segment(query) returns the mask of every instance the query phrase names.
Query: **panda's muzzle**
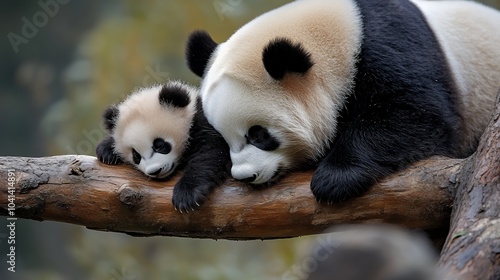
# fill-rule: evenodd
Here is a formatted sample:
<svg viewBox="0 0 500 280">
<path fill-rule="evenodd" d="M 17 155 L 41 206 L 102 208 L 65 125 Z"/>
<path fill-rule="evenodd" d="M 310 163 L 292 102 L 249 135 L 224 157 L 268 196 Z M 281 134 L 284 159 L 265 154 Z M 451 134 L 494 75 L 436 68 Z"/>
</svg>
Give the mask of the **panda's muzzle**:
<svg viewBox="0 0 500 280">
<path fill-rule="evenodd" d="M 164 168 L 161 168 L 157 169 L 158 170 L 152 172 L 148 172 L 148 176 L 155 177 L 159 174 L 160 174 L 160 173 L 163 169 Z"/>
<path fill-rule="evenodd" d="M 150 172 L 147 173 L 148 176 L 154 178 L 165 178 L 169 176 L 172 173 L 176 166 L 176 165 L 174 162 L 169 168 L 165 167 L 162 167 L 154 171 Z"/>
<path fill-rule="evenodd" d="M 239 181 L 247 183 L 252 183 L 257 177 L 256 173 L 255 175 L 254 173 L 251 177 L 240 179 L 238 179 Z"/>
</svg>

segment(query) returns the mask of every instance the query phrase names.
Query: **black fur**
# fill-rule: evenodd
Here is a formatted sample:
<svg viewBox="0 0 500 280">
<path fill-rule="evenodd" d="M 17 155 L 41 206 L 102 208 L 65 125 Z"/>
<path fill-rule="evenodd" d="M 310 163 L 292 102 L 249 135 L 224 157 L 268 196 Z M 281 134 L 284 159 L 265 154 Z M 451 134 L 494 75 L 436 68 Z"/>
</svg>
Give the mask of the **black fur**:
<svg viewBox="0 0 500 280">
<path fill-rule="evenodd" d="M 164 106 L 172 106 L 182 108 L 186 107 L 190 102 L 190 98 L 189 94 L 182 86 L 170 83 L 163 86 L 159 94 L 159 102 Z"/>
<path fill-rule="evenodd" d="M 303 74 L 305 73 L 314 65 L 309 55 L 300 44 L 293 44 L 291 40 L 286 38 L 277 38 L 269 43 L 263 50 L 262 59 L 265 68 L 269 75 L 276 80 L 280 80 L 284 78 L 285 74 L 289 72 Z"/>
<path fill-rule="evenodd" d="M 186 59 L 188 66 L 192 72 L 201 77 L 203 76 L 209 60 L 212 54 L 218 45 L 210 36 L 207 32 L 200 30 L 191 33 L 188 39 L 186 47 Z"/>
<path fill-rule="evenodd" d="M 345 200 L 363 193 L 379 179 L 406 166 L 411 163 L 432 155 L 456 156 L 457 132 L 460 131 L 461 121 L 453 95 L 454 88 L 446 62 L 434 35 L 420 11 L 411 2 L 404 0 L 357 0 L 363 21 L 363 41 L 358 63 L 353 94 L 348 97 L 346 106 L 341 112 L 338 121 L 337 135 L 331 144 L 331 150 L 320 163 L 312 179 L 311 188 L 317 200 L 330 203 Z"/>
<path fill-rule="evenodd" d="M 122 164 L 123 160 L 119 155 L 115 153 L 114 149 L 115 141 L 113 137 L 112 136 L 108 136 L 97 145 L 96 150 L 96 155 L 99 160 L 100 161 L 104 163 L 109 165 L 113 165 Z"/>
<path fill-rule="evenodd" d="M 172 201 L 176 209 L 182 212 L 186 212 L 196 208 L 204 202 L 213 189 L 224 182 L 229 175 L 228 170 L 230 170 L 230 161 L 229 148 L 223 137 L 209 124 L 203 112 L 200 98 L 197 98 L 198 109 L 194 117 L 193 124 L 190 131 L 190 135 L 191 139 L 187 150 L 183 156 L 186 163 L 184 170 L 184 174 L 175 186 L 173 193 Z"/>
<path fill-rule="evenodd" d="M 110 132 L 112 132 L 115 126 L 116 118 L 117 118 L 119 113 L 118 109 L 115 105 L 111 105 L 113 106 L 110 106 L 104 111 L 103 116 L 105 128 Z"/>
</svg>

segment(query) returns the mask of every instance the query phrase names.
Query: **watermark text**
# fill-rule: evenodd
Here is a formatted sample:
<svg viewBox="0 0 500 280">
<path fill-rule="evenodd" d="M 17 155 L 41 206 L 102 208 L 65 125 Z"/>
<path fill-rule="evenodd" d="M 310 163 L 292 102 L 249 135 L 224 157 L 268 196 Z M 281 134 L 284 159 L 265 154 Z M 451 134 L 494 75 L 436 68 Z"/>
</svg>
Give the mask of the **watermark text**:
<svg viewBox="0 0 500 280">
<path fill-rule="evenodd" d="M 7 219 L 8 237 L 7 241 L 8 245 L 8 250 L 7 257 L 8 271 L 15 272 L 16 266 L 16 247 L 15 249 L 16 241 L 16 223 L 15 210 L 16 206 L 15 202 L 16 198 L 15 194 L 16 188 L 15 189 L 16 175 L 14 169 L 8 169 L 7 187 L 8 197 L 7 195 L 8 203 L 7 207 L 9 217 Z"/>
</svg>

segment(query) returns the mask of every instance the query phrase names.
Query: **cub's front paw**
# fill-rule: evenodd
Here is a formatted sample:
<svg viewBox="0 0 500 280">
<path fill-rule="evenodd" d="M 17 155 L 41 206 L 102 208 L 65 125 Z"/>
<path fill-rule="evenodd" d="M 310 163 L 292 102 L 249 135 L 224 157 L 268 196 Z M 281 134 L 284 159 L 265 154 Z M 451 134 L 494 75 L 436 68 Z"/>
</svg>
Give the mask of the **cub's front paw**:
<svg viewBox="0 0 500 280">
<path fill-rule="evenodd" d="M 96 155 L 99 160 L 103 163 L 110 165 L 113 165 L 122 164 L 123 162 L 122 158 L 114 152 L 114 139 L 110 136 L 109 136 L 99 143 L 96 148 Z"/>
<path fill-rule="evenodd" d="M 366 170 L 356 166 L 352 166 L 347 168 L 337 168 L 333 167 L 328 164 L 320 164 L 314 173 L 311 183 L 311 190 L 318 202 L 330 204 L 347 200 L 351 198 L 359 196 L 368 190 L 369 187 L 375 182 L 375 178 L 369 174 Z"/>
<path fill-rule="evenodd" d="M 176 210 L 180 211 L 182 213 L 193 211 L 201 205 L 207 198 L 210 192 L 210 187 L 202 184 L 198 184 L 194 183 L 186 182 L 181 179 L 174 188 L 173 193 L 172 202 Z"/>
</svg>

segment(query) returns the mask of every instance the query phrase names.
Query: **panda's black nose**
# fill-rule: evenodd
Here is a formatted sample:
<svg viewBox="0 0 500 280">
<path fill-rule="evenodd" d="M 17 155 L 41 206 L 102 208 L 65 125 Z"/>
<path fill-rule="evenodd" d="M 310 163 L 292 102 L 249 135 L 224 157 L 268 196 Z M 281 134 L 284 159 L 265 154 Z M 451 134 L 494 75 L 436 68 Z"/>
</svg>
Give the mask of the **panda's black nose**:
<svg viewBox="0 0 500 280">
<path fill-rule="evenodd" d="M 152 172 L 148 172 L 148 175 L 153 176 L 155 176 L 159 174 L 162 170 L 162 168 L 161 168 L 157 170 Z"/>
<path fill-rule="evenodd" d="M 250 177 L 241 179 L 238 180 L 246 183 L 250 183 L 252 182 L 256 179 L 257 175 L 255 174 Z"/>
</svg>

